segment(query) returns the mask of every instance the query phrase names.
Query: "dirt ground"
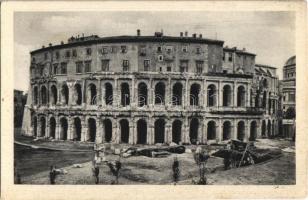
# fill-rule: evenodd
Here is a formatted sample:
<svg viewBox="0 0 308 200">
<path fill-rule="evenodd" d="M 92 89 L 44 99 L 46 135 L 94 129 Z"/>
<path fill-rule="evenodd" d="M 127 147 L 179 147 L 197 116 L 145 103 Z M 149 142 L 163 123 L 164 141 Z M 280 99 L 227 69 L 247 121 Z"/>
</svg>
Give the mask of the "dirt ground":
<svg viewBox="0 0 308 200">
<path fill-rule="evenodd" d="M 227 170 L 223 170 L 223 160 L 220 158 L 212 157 L 208 160 L 206 176 L 208 180 L 208 184 L 222 185 L 253 184 L 267 185 L 284 184 L 295 184 L 295 152 L 283 152 L 279 158 L 255 165 Z M 126 158 L 121 158 L 122 168 L 120 172 L 119 184 L 172 184 L 172 163 L 176 155 L 180 163 L 180 180 L 178 184 L 192 184 L 192 179 L 198 180 L 198 168 L 193 159 L 192 153 L 185 153 L 183 154 L 176 154 L 163 158 L 151 158 L 143 156 L 137 156 Z M 69 173 L 62 175 L 58 175 L 56 179 L 56 184 L 96 184 L 92 175 L 92 166 L 91 162 L 84 162 L 82 168 L 75 168 L 71 165 L 63 168 Z M 271 139 L 263 139 L 255 143 L 256 146 L 264 148 L 276 148 L 283 149 L 287 147 L 294 147 L 294 143 L 287 140 Z M 22 176 L 21 180 L 23 184 L 49 184 L 49 171 L 48 170 L 27 176 Z M 114 179 L 107 165 L 103 163 L 100 167 L 100 175 L 99 173 L 100 184 L 111 184 Z M 119 156 L 111 154 L 106 156 L 108 160 L 118 160 Z"/>
</svg>

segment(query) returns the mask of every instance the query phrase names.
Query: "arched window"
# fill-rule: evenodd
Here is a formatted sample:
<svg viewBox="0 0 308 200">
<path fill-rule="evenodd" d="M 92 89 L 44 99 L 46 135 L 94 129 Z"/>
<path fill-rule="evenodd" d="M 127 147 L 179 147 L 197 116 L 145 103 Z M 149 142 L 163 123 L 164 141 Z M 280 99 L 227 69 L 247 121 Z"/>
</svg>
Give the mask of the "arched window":
<svg viewBox="0 0 308 200">
<path fill-rule="evenodd" d="M 45 86 L 42 86 L 41 89 L 41 103 L 42 105 L 46 105 L 47 103 L 47 90 Z"/>
<path fill-rule="evenodd" d="M 45 137 L 46 133 L 46 121 L 45 117 L 41 117 L 40 120 L 40 129 L 41 127 L 40 131 L 40 135 L 41 137 Z"/>
<path fill-rule="evenodd" d="M 113 87 L 110 83 L 106 83 L 105 86 L 105 101 L 106 105 L 112 105 L 113 103 Z"/>
<path fill-rule="evenodd" d="M 79 84 L 75 84 L 74 87 L 74 100 L 76 105 L 81 105 L 82 103 L 82 92 L 81 85 Z"/>
<path fill-rule="evenodd" d="M 95 142 L 96 134 L 96 120 L 92 118 L 89 118 L 88 121 L 88 141 L 93 142 Z"/>
<path fill-rule="evenodd" d="M 111 142 L 112 140 L 112 123 L 110 119 L 105 119 L 103 122 L 104 127 L 105 141 L 107 142 Z"/>
<path fill-rule="evenodd" d="M 75 117 L 77 118 L 74 118 L 74 129 L 73 136 L 73 140 L 80 141 L 81 141 L 81 134 L 82 128 L 81 121 L 79 117 Z"/>
<path fill-rule="evenodd" d="M 38 88 L 36 85 L 33 90 L 33 104 L 36 105 L 38 104 Z"/>
<path fill-rule="evenodd" d="M 67 140 L 68 123 L 66 118 L 64 117 L 63 116 L 60 120 L 60 140 Z"/>
<path fill-rule="evenodd" d="M 227 140 L 231 139 L 231 122 L 229 121 L 227 121 L 223 123 L 223 140 Z"/>
<path fill-rule="evenodd" d="M 208 104 L 209 107 L 215 106 L 217 102 L 216 101 L 216 86 L 214 85 L 209 85 L 207 90 Z"/>
<path fill-rule="evenodd" d="M 237 139 L 240 140 L 244 140 L 245 134 L 245 123 L 243 121 L 239 121 L 241 122 L 238 122 L 237 131 Z"/>
<path fill-rule="evenodd" d="M 182 128 L 182 122 L 179 120 L 174 120 L 173 124 L 172 125 L 172 142 L 179 143 L 181 141 L 181 137 L 182 133 L 181 134 Z"/>
<path fill-rule="evenodd" d="M 50 118 L 49 133 L 49 137 L 53 138 L 54 139 L 55 139 L 56 127 L 56 121 L 54 117 L 52 117 Z"/>
<path fill-rule="evenodd" d="M 155 104 L 164 104 L 165 102 L 165 84 L 162 82 L 160 82 L 156 84 L 155 87 Z"/>
<path fill-rule="evenodd" d="M 129 124 L 128 120 L 124 119 L 122 119 L 121 121 L 120 119 L 120 124 L 121 138 L 121 142 L 124 143 L 128 143 L 129 141 Z"/>
<path fill-rule="evenodd" d="M 147 124 L 145 120 L 141 119 L 140 118 L 137 122 L 137 144 L 146 144 L 147 142 Z"/>
<path fill-rule="evenodd" d="M 245 90 L 244 86 L 239 86 L 237 92 L 237 106 L 240 107 L 244 107 L 245 105 Z"/>
<path fill-rule="evenodd" d="M 96 85 L 91 83 L 90 85 L 89 83 L 88 90 L 88 104 L 92 105 L 96 105 L 97 101 L 97 94 Z"/>
<path fill-rule="evenodd" d="M 193 144 L 196 144 L 198 140 L 198 136 L 199 124 L 199 120 L 197 118 L 193 118 L 192 120 L 191 118 L 189 133 L 190 138 L 190 142 Z"/>
<path fill-rule="evenodd" d="M 52 85 L 51 88 L 50 94 L 51 92 L 50 98 L 51 96 L 50 101 L 51 105 L 56 105 L 57 104 L 57 100 L 58 96 L 57 87 L 54 85 Z"/>
<path fill-rule="evenodd" d="M 199 97 L 200 89 L 200 85 L 195 83 L 196 84 L 192 84 L 190 90 L 190 105 L 197 106 L 199 105 Z"/>
<path fill-rule="evenodd" d="M 181 83 L 178 82 L 174 84 L 172 92 L 172 105 L 182 105 L 182 93 L 183 87 Z"/>
<path fill-rule="evenodd" d="M 249 140 L 251 141 L 255 141 L 257 137 L 257 125 L 256 121 L 252 121 L 250 127 L 250 135 Z"/>
<path fill-rule="evenodd" d="M 215 121 L 210 121 L 209 123 L 208 121 L 207 128 L 207 140 L 212 140 L 216 139 L 216 125 Z"/>
<path fill-rule="evenodd" d="M 267 94 L 265 90 L 263 93 L 263 97 L 262 106 L 265 110 L 266 107 L 267 99 Z"/>
<path fill-rule="evenodd" d="M 266 135 L 266 121 L 264 120 L 262 120 L 262 129 L 261 127 L 262 131 L 262 137 L 265 137 Z"/>
<path fill-rule="evenodd" d="M 121 105 L 124 107 L 128 105 L 130 105 L 130 92 L 128 83 L 122 83 L 121 86 Z"/>
<path fill-rule="evenodd" d="M 33 132 L 33 136 L 35 136 L 36 138 L 37 134 L 37 117 L 32 117 Z"/>
<path fill-rule="evenodd" d="M 225 85 L 223 88 L 223 106 L 231 106 L 231 100 L 232 96 L 231 93 L 231 89 L 230 85 Z"/>
<path fill-rule="evenodd" d="M 157 119 L 154 124 L 155 136 L 155 142 L 153 143 L 164 143 L 165 141 L 165 123 L 164 119 Z"/>
<path fill-rule="evenodd" d="M 69 90 L 67 84 L 63 84 L 61 90 L 61 103 L 65 105 L 67 105 L 69 100 Z"/>
<path fill-rule="evenodd" d="M 141 107 L 147 105 L 148 93 L 147 85 L 146 84 L 142 82 L 143 83 L 139 83 L 138 88 L 138 106 Z"/>
</svg>

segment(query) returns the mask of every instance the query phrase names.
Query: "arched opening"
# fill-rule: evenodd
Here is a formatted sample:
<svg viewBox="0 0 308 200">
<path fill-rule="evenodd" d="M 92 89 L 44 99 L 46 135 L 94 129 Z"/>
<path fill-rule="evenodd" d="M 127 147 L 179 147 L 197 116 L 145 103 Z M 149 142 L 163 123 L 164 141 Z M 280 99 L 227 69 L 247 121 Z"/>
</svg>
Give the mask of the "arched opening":
<svg viewBox="0 0 308 200">
<path fill-rule="evenodd" d="M 275 121 L 273 119 L 272 124 L 271 136 L 274 136 L 275 134 Z"/>
<path fill-rule="evenodd" d="M 69 90 L 67 84 L 63 84 L 61 90 L 61 103 L 65 105 L 67 105 L 69 100 Z"/>
<path fill-rule="evenodd" d="M 124 143 L 128 143 L 129 141 L 129 124 L 128 120 L 124 119 L 123 118 L 120 122 L 121 138 L 121 142 Z"/>
<path fill-rule="evenodd" d="M 256 121 L 252 121 L 250 127 L 250 135 L 249 140 L 251 141 L 255 141 L 257 137 L 257 125 Z"/>
<path fill-rule="evenodd" d="M 145 120 L 141 119 L 139 119 L 137 123 L 137 144 L 146 144 L 147 142 L 147 124 Z"/>
<path fill-rule="evenodd" d="M 209 123 L 208 121 L 207 128 L 207 140 L 212 140 L 216 139 L 216 125 L 215 121 L 210 121 Z"/>
<path fill-rule="evenodd" d="M 164 104 L 165 102 L 165 84 L 162 82 L 160 82 L 156 84 L 155 89 L 155 104 Z"/>
<path fill-rule="evenodd" d="M 77 105 L 81 105 L 82 103 L 82 89 L 80 84 L 75 84 L 74 87 L 74 96 L 75 104 Z"/>
<path fill-rule="evenodd" d="M 113 103 L 113 87 L 110 83 L 106 83 L 105 86 L 105 101 L 106 105 L 112 105 Z"/>
<path fill-rule="evenodd" d="M 40 132 L 40 136 L 43 137 L 46 135 L 46 121 L 45 117 L 41 117 L 40 120 L 40 127 L 41 125 L 40 129 L 41 127 Z"/>
<path fill-rule="evenodd" d="M 67 136 L 68 124 L 67 119 L 64 117 L 63 116 L 60 120 L 60 138 L 58 139 L 63 140 L 67 140 Z"/>
<path fill-rule="evenodd" d="M 141 107 L 147 105 L 148 93 L 147 85 L 146 84 L 142 82 L 143 83 L 139 83 L 138 86 L 138 106 Z"/>
<path fill-rule="evenodd" d="M 33 90 L 33 104 L 36 105 L 38 104 L 38 88 L 36 85 Z"/>
<path fill-rule="evenodd" d="M 51 88 L 51 93 L 50 98 L 51 96 L 50 101 L 51 105 L 56 105 L 57 103 L 58 94 L 57 89 L 55 85 L 52 85 Z"/>
<path fill-rule="evenodd" d="M 198 106 L 199 104 L 199 97 L 200 89 L 200 85 L 195 83 L 196 84 L 192 84 L 190 90 L 190 105 L 194 106 Z"/>
<path fill-rule="evenodd" d="M 271 114 L 271 100 L 272 99 L 268 98 L 268 113 Z M 269 98 L 271 96 L 269 92 Z"/>
<path fill-rule="evenodd" d="M 266 108 L 266 104 L 267 100 L 266 102 L 267 96 L 266 90 L 265 92 L 264 90 L 263 94 L 262 107 L 265 108 Z"/>
<path fill-rule="evenodd" d="M 42 86 L 41 89 L 41 103 L 42 105 L 46 105 L 47 103 L 47 90 L 45 86 Z"/>
<path fill-rule="evenodd" d="M 51 117 L 50 120 L 49 133 L 49 137 L 53 138 L 54 139 L 55 138 L 56 126 L 56 121 L 54 117 Z"/>
<path fill-rule="evenodd" d="M 259 105 L 260 93 L 258 90 L 257 93 L 255 97 L 255 108 L 257 108 L 261 105 Z"/>
<path fill-rule="evenodd" d="M 225 85 L 223 88 L 223 106 L 231 106 L 231 97 L 232 99 L 231 90 L 231 86 L 229 85 Z"/>
<path fill-rule="evenodd" d="M 37 134 L 37 117 L 33 117 L 32 119 L 33 129 L 33 136 L 35 136 L 36 138 Z"/>
<path fill-rule="evenodd" d="M 223 123 L 223 140 L 227 140 L 231 139 L 231 122 L 229 121 L 227 121 Z"/>
<path fill-rule="evenodd" d="M 211 107 L 216 105 L 216 86 L 214 85 L 209 85 L 207 91 L 208 102 L 208 106 Z"/>
<path fill-rule="evenodd" d="M 95 142 L 96 134 L 96 120 L 92 118 L 89 118 L 88 121 L 88 141 L 93 142 Z"/>
<path fill-rule="evenodd" d="M 97 94 L 96 85 L 91 83 L 90 85 L 89 83 L 88 90 L 88 104 L 91 105 L 96 105 L 97 101 Z"/>
<path fill-rule="evenodd" d="M 268 120 L 267 129 L 267 135 L 268 137 L 271 136 L 271 122 L 272 121 Z"/>
<path fill-rule="evenodd" d="M 262 128 L 261 126 L 262 132 L 261 131 L 262 137 L 265 137 L 266 135 L 266 123 L 264 119 L 262 122 Z"/>
<path fill-rule="evenodd" d="M 81 135 L 82 127 L 80 118 L 76 117 L 75 119 L 74 117 L 74 131 L 73 140 L 80 141 L 81 141 Z"/>
<path fill-rule="evenodd" d="M 178 82 L 174 84 L 172 92 L 172 105 L 182 105 L 182 93 L 183 87 L 181 83 Z"/>
<path fill-rule="evenodd" d="M 244 86 L 239 86 L 237 92 L 237 106 L 240 107 L 244 107 L 245 105 L 245 90 Z"/>
<path fill-rule="evenodd" d="M 155 136 L 154 141 L 155 139 L 154 143 L 163 143 L 165 142 L 164 137 L 165 139 L 165 121 L 162 119 L 157 119 L 154 124 Z"/>
<path fill-rule="evenodd" d="M 182 127 L 182 122 L 179 120 L 174 120 L 173 124 L 172 125 L 172 142 L 177 143 L 181 142 L 181 137 L 182 133 L 181 135 Z"/>
<path fill-rule="evenodd" d="M 125 107 L 125 106 L 130 105 L 130 95 L 129 84 L 127 83 L 122 83 L 121 86 L 121 105 Z"/>
<path fill-rule="evenodd" d="M 190 127 L 189 132 L 190 140 L 191 144 L 196 144 L 198 140 L 198 136 L 199 124 L 199 120 L 196 118 L 192 118 L 190 122 Z"/>
<path fill-rule="evenodd" d="M 239 121 L 241 122 L 238 122 L 237 131 L 237 139 L 243 141 L 245 136 L 245 123 L 243 121 Z"/>
<path fill-rule="evenodd" d="M 112 123 L 110 119 L 105 119 L 103 122 L 104 125 L 105 139 L 106 142 L 111 142 L 112 138 Z"/>
</svg>

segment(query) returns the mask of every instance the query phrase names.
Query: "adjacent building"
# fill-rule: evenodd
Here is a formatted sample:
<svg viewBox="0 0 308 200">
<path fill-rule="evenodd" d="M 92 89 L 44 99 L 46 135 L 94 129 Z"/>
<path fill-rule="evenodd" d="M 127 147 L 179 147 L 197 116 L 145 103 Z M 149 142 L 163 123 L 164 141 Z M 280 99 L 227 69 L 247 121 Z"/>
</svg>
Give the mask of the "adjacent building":
<svg viewBox="0 0 308 200">
<path fill-rule="evenodd" d="M 295 129 L 296 107 L 296 56 L 293 56 L 288 59 L 283 67 L 283 79 L 281 83 L 282 101 L 282 107 L 283 115 L 282 126 L 283 136 L 286 137 L 291 138 L 295 136 Z"/>
<path fill-rule="evenodd" d="M 243 49 L 223 47 L 224 41 L 203 38 L 202 34 L 189 36 L 187 32 L 181 33 L 179 37 L 171 36 L 166 36 L 161 32 L 157 32 L 152 36 L 142 36 L 139 29 L 136 36 L 125 36 L 103 37 L 94 36 L 80 37 L 71 37 L 68 42 L 41 48 L 31 52 L 31 80 L 27 104 L 28 120 L 24 121 L 24 126 L 25 135 L 40 137 L 54 138 L 58 140 L 70 140 L 103 143 L 107 142 L 137 144 L 176 143 L 184 144 L 209 143 L 227 141 L 231 139 L 248 140 L 275 135 L 277 122 L 275 116 L 277 104 L 278 85 L 275 68 L 267 66 L 255 65 L 256 55 Z"/>
</svg>

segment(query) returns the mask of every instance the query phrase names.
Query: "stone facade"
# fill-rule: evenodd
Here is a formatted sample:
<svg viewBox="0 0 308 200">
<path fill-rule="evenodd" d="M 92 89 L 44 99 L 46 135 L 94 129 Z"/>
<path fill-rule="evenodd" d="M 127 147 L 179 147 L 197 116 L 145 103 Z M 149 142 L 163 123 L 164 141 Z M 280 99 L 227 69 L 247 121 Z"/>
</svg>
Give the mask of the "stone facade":
<svg viewBox="0 0 308 200">
<path fill-rule="evenodd" d="M 263 121 L 271 116 L 273 112 L 267 112 L 267 99 L 264 106 L 255 106 L 257 83 L 255 71 L 255 55 L 242 50 L 223 48 L 223 41 L 205 39 L 200 35 L 173 37 L 157 33 L 153 36 L 141 36 L 139 31 L 137 36 L 125 36 L 100 38 L 96 36 L 69 39 L 68 43 L 54 46 L 45 47 L 31 52 L 31 83 L 27 107 L 31 114 L 30 131 L 24 133 L 28 136 L 49 137 L 61 140 L 71 140 L 101 143 L 107 142 L 137 144 L 150 144 L 174 142 L 184 144 L 206 143 L 226 141 L 230 139 L 253 140 L 262 136 L 266 137 L 271 135 L 274 128 L 270 127 L 269 132 L 263 133 L 261 129 Z M 276 91 L 265 97 L 273 99 Z M 257 97 L 263 99 L 262 94 Z"/>
</svg>

